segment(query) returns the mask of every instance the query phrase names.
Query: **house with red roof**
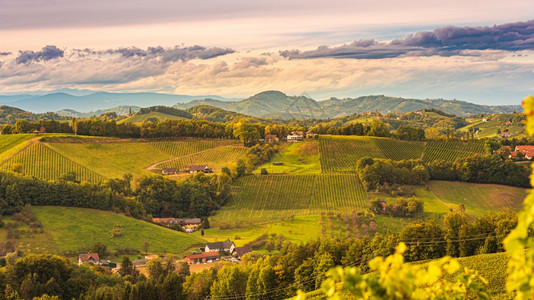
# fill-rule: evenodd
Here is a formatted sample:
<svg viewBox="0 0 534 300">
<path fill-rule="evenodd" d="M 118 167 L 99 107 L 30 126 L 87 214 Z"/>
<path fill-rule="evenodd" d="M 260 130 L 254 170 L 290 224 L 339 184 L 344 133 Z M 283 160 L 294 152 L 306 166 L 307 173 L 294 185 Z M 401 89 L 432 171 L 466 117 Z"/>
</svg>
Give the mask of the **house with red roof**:
<svg viewBox="0 0 534 300">
<path fill-rule="evenodd" d="M 208 262 L 212 262 L 220 260 L 220 254 L 217 252 L 203 252 L 205 253 L 196 254 L 192 254 L 185 257 L 184 260 L 190 264 L 204 263 Z"/>
<path fill-rule="evenodd" d="M 92 263 L 96 265 L 100 265 L 101 263 L 98 253 L 87 253 L 85 254 L 79 254 L 78 265 L 82 265 L 83 263 L 88 262 Z"/>
</svg>

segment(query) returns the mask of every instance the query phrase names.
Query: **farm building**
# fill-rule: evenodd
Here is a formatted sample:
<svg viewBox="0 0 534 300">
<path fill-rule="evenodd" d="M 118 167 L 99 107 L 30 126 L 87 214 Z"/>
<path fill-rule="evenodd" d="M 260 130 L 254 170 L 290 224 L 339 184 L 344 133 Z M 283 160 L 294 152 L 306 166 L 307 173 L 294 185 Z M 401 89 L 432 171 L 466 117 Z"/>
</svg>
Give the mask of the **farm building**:
<svg viewBox="0 0 534 300">
<path fill-rule="evenodd" d="M 200 172 L 209 173 L 213 173 L 213 171 L 206 165 L 186 165 L 183 167 L 185 171 L 193 174 L 196 173 Z"/>
<path fill-rule="evenodd" d="M 215 252 L 224 251 L 229 253 L 233 253 L 235 249 L 235 245 L 232 241 L 228 240 L 227 241 L 221 242 L 207 243 L 205 246 L 205 252 Z"/>
<path fill-rule="evenodd" d="M 278 141 L 278 137 L 275 135 L 266 135 L 264 141 L 267 143 L 272 143 Z"/>
<path fill-rule="evenodd" d="M 145 255 L 144 258 L 145 259 L 149 260 L 157 258 L 161 257 L 160 256 L 156 254 L 152 254 L 150 255 Z"/>
<path fill-rule="evenodd" d="M 184 260 L 190 264 L 193 264 L 211 262 L 220 260 L 220 254 L 217 252 L 203 252 L 205 253 L 197 254 L 192 254 L 185 257 Z"/>
<path fill-rule="evenodd" d="M 173 175 L 177 173 L 177 169 L 175 168 L 162 168 L 162 175 Z"/>
<path fill-rule="evenodd" d="M 243 247 L 239 247 L 235 248 L 234 252 L 232 256 L 236 257 L 237 258 L 241 258 L 244 254 L 252 252 L 252 250 L 249 246 L 245 246 Z"/>
<path fill-rule="evenodd" d="M 86 262 L 90 262 L 96 265 L 100 265 L 101 263 L 98 253 L 88 253 L 84 254 L 79 254 L 78 265 L 80 265 Z"/>
</svg>

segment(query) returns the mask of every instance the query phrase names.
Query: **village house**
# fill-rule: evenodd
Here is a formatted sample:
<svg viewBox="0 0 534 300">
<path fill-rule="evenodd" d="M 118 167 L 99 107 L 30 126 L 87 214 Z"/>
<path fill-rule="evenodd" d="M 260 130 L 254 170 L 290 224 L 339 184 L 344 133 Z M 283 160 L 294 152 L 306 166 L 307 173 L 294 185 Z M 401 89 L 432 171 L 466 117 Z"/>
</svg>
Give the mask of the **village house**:
<svg viewBox="0 0 534 300">
<path fill-rule="evenodd" d="M 306 137 L 309 138 L 313 138 L 314 136 L 314 132 L 313 132 L 310 130 L 309 129 L 306 133 Z"/>
<path fill-rule="evenodd" d="M 519 145 L 521 146 L 516 146 L 515 151 L 511 152 L 510 154 L 510 158 L 513 158 L 518 157 L 518 153 L 521 153 L 525 159 L 530 160 L 533 158 L 534 158 L 534 146 L 530 145 Z"/>
<path fill-rule="evenodd" d="M 223 251 L 232 254 L 236 248 L 234 243 L 228 239 L 227 241 L 221 242 L 207 243 L 205 246 L 205 252 L 219 252 Z"/>
<path fill-rule="evenodd" d="M 286 137 L 288 143 L 289 142 L 298 142 L 302 141 L 304 137 L 304 133 L 301 131 L 295 131 Z"/>
<path fill-rule="evenodd" d="M 88 253 L 84 254 L 79 254 L 78 265 L 81 265 L 86 262 L 90 262 L 96 265 L 100 265 L 101 263 L 98 253 Z"/>
<path fill-rule="evenodd" d="M 252 252 L 252 250 L 249 246 L 245 246 L 243 247 L 239 247 L 235 248 L 234 252 L 232 256 L 236 258 L 241 258 L 244 254 Z"/>
<path fill-rule="evenodd" d="M 190 264 L 204 263 L 208 263 L 221 260 L 220 259 L 220 254 L 217 252 L 203 252 L 205 253 L 197 254 L 192 254 L 185 257 L 184 260 L 185 261 Z"/>
<path fill-rule="evenodd" d="M 145 259 L 149 260 L 157 258 L 161 257 L 160 256 L 156 254 L 152 254 L 150 255 L 145 255 L 144 258 Z"/>
<path fill-rule="evenodd" d="M 162 168 L 161 173 L 162 171 L 162 175 L 173 175 L 177 173 L 177 169 L 175 168 Z"/>
<path fill-rule="evenodd" d="M 188 173 L 194 174 L 200 172 L 209 173 L 213 173 L 213 171 L 206 165 L 185 165 L 183 168 L 185 172 L 190 172 Z"/>
</svg>

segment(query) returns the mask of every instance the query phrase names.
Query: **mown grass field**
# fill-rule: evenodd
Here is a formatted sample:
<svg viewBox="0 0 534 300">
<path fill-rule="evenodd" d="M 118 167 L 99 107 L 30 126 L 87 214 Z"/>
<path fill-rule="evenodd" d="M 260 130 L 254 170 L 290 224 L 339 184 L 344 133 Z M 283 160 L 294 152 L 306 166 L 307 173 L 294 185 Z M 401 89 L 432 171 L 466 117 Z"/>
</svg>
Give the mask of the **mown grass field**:
<svg viewBox="0 0 534 300">
<path fill-rule="evenodd" d="M 323 172 L 340 172 L 353 171 L 357 160 L 368 155 L 375 158 L 386 158 L 394 160 L 415 159 L 420 159 L 425 145 L 421 142 L 410 142 L 384 138 L 361 136 L 320 136 L 320 159 Z"/>
<path fill-rule="evenodd" d="M 203 239 L 155 225 L 150 223 L 110 212 L 80 208 L 54 207 L 33 207 L 32 210 L 37 219 L 44 224 L 45 234 L 36 234 L 33 238 L 22 243 L 23 249 L 42 247 L 53 249 L 57 251 L 76 250 L 81 247 L 89 247 L 98 242 L 102 242 L 112 251 L 118 248 L 132 248 L 142 251 L 143 241 L 148 241 L 150 245 L 149 252 L 156 253 L 181 253 L 193 245 L 205 243 Z M 112 237 L 111 231 L 115 228 L 120 228 L 124 235 L 117 237 Z M 42 242 L 51 238 L 51 242 L 46 246 Z M 1 236 L 5 238 L 5 229 L 0 229 Z"/>
<path fill-rule="evenodd" d="M 102 181 L 106 178 L 100 174 L 73 161 L 60 154 L 41 143 L 34 143 L 10 159 L 4 162 L 0 166 L 0 170 L 11 170 L 15 164 L 21 164 L 23 173 L 40 179 L 55 180 L 68 172 L 76 172 L 78 180 L 83 181 L 88 181 L 93 183 L 97 183 Z"/>
<path fill-rule="evenodd" d="M 462 157 L 467 157 L 471 156 L 475 154 L 481 154 L 481 155 L 485 153 L 484 146 L 484 142 L 477 140 L 464 141 L 454 140 L 430 140 L 424 149 L 423 156 L 423 161 L 430 162 L 438 159 L 448 161 L 453 161 L 457 158 Z"/>
<path fill-rule="evenodd" d="M 198 165 L 207 165 L 215 172 L 220 172 L 223 167 L 235 162 L 244 157 L 248 150 L 247 148 L 240 146 L 223 146 L 225 147 L 220 147 L 209 149 L 163 162 L 157 165 L 156 168 L 173 168 L 182 169 L 184 165 L 189 165 L 193 164 Z"/>
<path fill-rule="evenodd" d="M 11 134 L 7 135 L 3 134 L 5 135 L 0 135 L 0 153 L 2 153 L 12 148 L 21 143 L 30 139 L 36 135 L 30 134 Z"/>
<path fill-rule="evenodd" d="M 321 166 L 319 157 L 319 145 L 318 141 L 308 141 L 300 143 L 285 143 L 281 145 L 285 148 L 272 158 L 271 161 L 258 167 L 254 173 L 258 174 L 263 167 L 270 173 L 321 173 Z M 273 162 L 282 162 L 284 165 L 274 165 Z"/>
<path fill-rule="evenodd" d="M 304 174 L 300 175 L 282 175 L 246 176 L 237 181 L 234 199 L 223 208 L 217 215 L 220 220 L 237 218 L 248 219 L 275 219 L 282 216 L 315 214 L 319 211 L 326 210 L 340 211 L 347 210 L 357 210 L 365 207 L 367 196 L 365 191 L 357 176 L 353 174 Z"/>
<path fill-rule="evenodd" d="M 417 196 L 423 199 L 425 212 L 434 213 L 447 213 L 450 208 L 456 208 L 460 204 L 464 205 L 468 214 L 474 216 L 478 216 L 493 211 L 497 211 L 509 208 L 515 210 L 519 210 L 522 206 L 523 201 L 527 194 L 526 190 L 522 188 L 490 184 L 483 184 L 443 181 L 430 181 L 428 190 L 423 187 L 417 187 Z"/>
</svg>

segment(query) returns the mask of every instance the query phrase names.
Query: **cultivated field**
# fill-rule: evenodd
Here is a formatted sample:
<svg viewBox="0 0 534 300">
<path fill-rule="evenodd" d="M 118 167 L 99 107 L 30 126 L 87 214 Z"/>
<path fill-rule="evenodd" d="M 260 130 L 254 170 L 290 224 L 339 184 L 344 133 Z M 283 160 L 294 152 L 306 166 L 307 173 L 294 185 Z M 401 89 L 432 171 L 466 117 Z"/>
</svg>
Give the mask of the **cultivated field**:
<svg viewBox="0 0 534 300">
<path fill-rule="evenodd" d="M 151 145 L 161 151 L 169 154 L 174 157 L 179 157 L 195 153 L 209 149 L 225 146 L 238 144 L 237 140 L 221 139 L 189 139 L 191 140 L 175 141 L 160 141 L 150 142 L 150 146 Z"/>
<path fill-rule="evenodd" d="M 440 160 L 453 161 L 459 157 L 467 157 L 471 156 L 475 154 L 485 154 L 484 146 L 484 142 L 477 140 L 464 141 L 454 140 L 430 140 L 427 144 L 424 150 L 423 157 L 423 161 L 428 162 L 440 159 Z"/>
<path fill-rule="evenodd" d="M 313 214 L 319 211 L 343 211 L 360 210 L 365 207 L 367 196 L 357 176 L 352 174 L 304 174 L 300 175 L 280 175 L 246 176 L 238 181 L 234 200 L 219 212 L 217 218 L 222 219 L 233 219 L 237 218 L 252 219 L 275 219 L 285 215 L 300 215 Z"/>
<path fill-rule="evenodd" d="M 240 146 L 225 146 L 210 149 L 199 152 L 193 154 L 187 155 L 163 162 L 157 165 L 156 168 L 173 168 L 182 169 L 186 165 L 196 164 L 199 165 L 207 165 L 215 172 L 220 172 L 223 167 L 235 162 L 244 157 L 248 150 L 247 148 Z"/>
<path fill-rule="evenodd" d="M 319 138 L 320 144 L 320 159 L 323 172 L 336 172 L 353 171 L 357 160 L 368 155 L 375 158 L 387 158 L 395 160 L 414 159 L 420 158 L 423 152 L 424 146 L 422 142 L 411 142 L 382 138 L 362 136 L 322 136 Z"/>
<path fill-rule="evenodd" d="M 0 169 L 5 170 L 10 170 L 17 164 L 22 165 L 22 173 L 42 179 L 55 180 L 69 172 L 76 172 L 78 180 L 96 183 L 103 181 L 106 178 L 100 174 L 81 165 L 51 149 L 42 143 L 34 143 L 13 157 L 4 162 L 0 165 Z"/>
</svg>

